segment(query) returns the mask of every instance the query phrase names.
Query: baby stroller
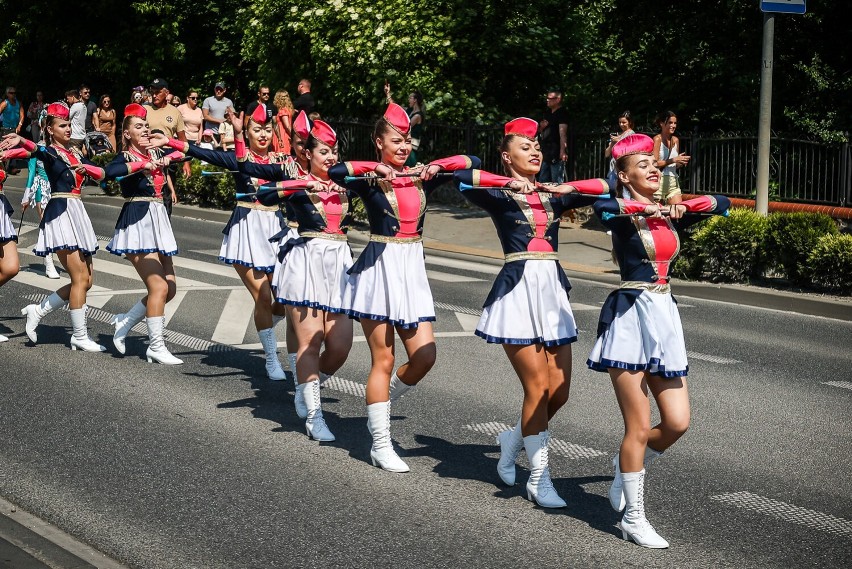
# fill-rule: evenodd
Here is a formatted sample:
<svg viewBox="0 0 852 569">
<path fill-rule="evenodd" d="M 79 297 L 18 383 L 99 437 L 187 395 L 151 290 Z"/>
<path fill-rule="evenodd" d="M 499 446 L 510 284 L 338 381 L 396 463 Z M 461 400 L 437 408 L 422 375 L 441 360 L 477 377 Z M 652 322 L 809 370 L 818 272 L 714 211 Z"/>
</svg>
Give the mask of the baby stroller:
<svg viewBox="0 0 852 569">
<path fill-rule="evenodd" d="M 86 134 L 84 140 L 84 146 L 88 157 L 96 156 L 112 152 L 113 150 L 107 134 L 95 131 Z"/>
</svg>

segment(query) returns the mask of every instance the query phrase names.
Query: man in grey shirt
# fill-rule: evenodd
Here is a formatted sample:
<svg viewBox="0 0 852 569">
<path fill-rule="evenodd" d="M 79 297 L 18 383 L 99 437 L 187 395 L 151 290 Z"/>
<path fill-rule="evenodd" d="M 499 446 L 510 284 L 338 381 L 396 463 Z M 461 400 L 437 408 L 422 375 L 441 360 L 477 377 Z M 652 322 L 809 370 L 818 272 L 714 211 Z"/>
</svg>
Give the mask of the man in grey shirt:
<svg viewBox="0 0 852 569">
<path fill-rule="evenodd" d="M 212 129 L 214 133 L 218 133 L 220 124 L 225 122 L 226 113 L 229 107 L 233 107 L 233 102 L 225 96 L 227 88 L 224 82 L 217 82 L 214 88 L 214 96 L 206 98 L 203 102 L 202 107 L 202 113 L 204 121 L 204 129 Z"/>
<path fill-rule="evenodd" d="M 86 133 L 85 124 L 87 113 L 86 105 L 81 101 L 78 90 L 70 90 L 66 92 L 66 101 L 69 106 L 69 120 L 71 124 L 71 137 L 69 143 L 71 147 L 77 148 L 80 152 L 84 152 L 84 141 Z"/>
</svg>

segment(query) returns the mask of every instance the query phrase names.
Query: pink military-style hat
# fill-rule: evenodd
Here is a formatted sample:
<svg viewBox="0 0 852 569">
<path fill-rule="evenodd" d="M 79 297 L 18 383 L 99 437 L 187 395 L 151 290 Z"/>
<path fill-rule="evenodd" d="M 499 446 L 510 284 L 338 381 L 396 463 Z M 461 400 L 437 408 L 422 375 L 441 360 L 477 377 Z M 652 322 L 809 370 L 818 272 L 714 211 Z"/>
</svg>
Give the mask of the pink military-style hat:
<svg viewBox="0 0 852 569">
<path fill-rule="evenodd" d="M 532 140 L 536 138 L 538 128 L 538 124 L 535 120 L 525 117 L 520 117 L 506 123 L 504 129 L 504 135 L 518 135 Z"/>
<path fill-rule="evenodd" d="M 322 120 L 315 120 L 313 123 L 310 133 L 314 137 L 321 142 L 333 148 L 337 143 L 337 138 L 336 133 L 333 128 Z"/>
<path fill-rule="evenodd" d="M 63 104 L 59 103 L 50 103 L 47 108 L 47 115 L 56 117 L 64 120 L 68 120 L 70 115 L 69 108 Z"/>
<path fill-rule="evenodd" d="M 303 141 L 306 141 L 311 132 L 311 123 L 304 111 L 300 111 L 293 123 L 293 129 Z"/>
<path fill-rule="evenodd" d="M 410 119 L 407 112 L 400 106 L 391 102 L 388 106 L 383 116 L 384 119 L 398 132 L 403 135 L 408 135 L 410 131 Z"/>
<path fill-rule="evenodd" d="M 634 154 L 653 154 L 653 150 L 654 144 L 653 139 L 643 134 L 631 134 L 618 141 L 612 148 L 612 157 L 616 160 L 622 156 Z"/>
</svg>

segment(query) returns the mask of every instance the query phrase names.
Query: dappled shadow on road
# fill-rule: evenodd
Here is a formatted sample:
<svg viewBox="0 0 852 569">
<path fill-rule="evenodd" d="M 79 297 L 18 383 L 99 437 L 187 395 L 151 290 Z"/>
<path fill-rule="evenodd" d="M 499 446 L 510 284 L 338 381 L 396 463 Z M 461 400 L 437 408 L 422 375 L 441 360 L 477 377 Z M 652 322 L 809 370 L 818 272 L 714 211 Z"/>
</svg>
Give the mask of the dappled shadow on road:
<svg viewBox="0 0 852 569">
<path fill-rule="evenodd" d="M 588 492 L 583 485 L 612 481 L 612 476 L 587 476 L 574 478 L 554 478 L 553 483 L 558 493 L 567 502 L 568 507 L 560 509 L 541 509 L 546 513 L 552 515 L 564 515 L 586 523 L 591 528 L 620 537 L 620 532 L 615 525 L 621 518 L 622 514 L 613 510 L 607 497 Z"/>
<path fill-rule="evenodd" d="M 496 445 L 468 444 L 456 444 L 437 437 L 425 435 L 415 435 L 415 441 L 422 446 L 399 453 L 401 457 L 412 456 L 424 456 L 433 458 L 438 462 L 433 469 L 435 473 L 442 477 L 479 481 L 492 484 L 502 484 L 496 472 L 497 459 L 486 456 L 486 453 L 495 453 Z M 502 497 L 512 497 L 508 494 Z M 503 492 L 497 494 L 499 497 Z"/>
</svg>

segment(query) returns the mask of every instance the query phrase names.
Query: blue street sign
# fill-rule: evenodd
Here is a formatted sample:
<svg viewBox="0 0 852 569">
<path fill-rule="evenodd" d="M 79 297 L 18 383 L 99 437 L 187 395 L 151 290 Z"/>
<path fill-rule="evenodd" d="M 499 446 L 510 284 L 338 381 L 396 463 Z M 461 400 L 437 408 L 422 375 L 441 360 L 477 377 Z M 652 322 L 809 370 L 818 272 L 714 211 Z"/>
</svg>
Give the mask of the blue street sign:
<svg viewBox="0 0 852 569">
<path fill-rule="evenodd" d="M 780 13 L 803 14 L 806 12 L 806 0 L 761 0 L 761 12 Z"/>
</svg>

